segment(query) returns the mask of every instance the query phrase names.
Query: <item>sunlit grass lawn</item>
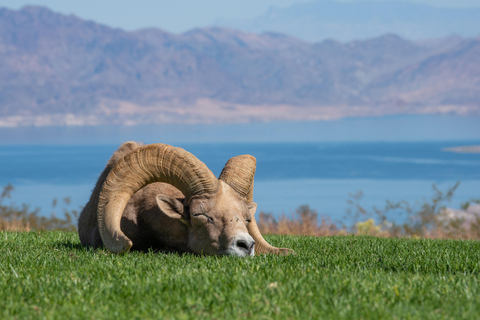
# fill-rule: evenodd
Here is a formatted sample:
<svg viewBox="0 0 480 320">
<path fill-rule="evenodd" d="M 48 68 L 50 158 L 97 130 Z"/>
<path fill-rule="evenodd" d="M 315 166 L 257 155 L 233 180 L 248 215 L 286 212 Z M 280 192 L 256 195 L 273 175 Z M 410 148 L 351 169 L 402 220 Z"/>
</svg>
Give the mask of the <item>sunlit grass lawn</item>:
<svg viewBox="0 0 480 320">
<path fill-rule="evenodd" d="M 480 242 L 470 241 L 440 240 L 388 239 L 368 237 L 331 237 L 325 238 L 282 236 L 270 236 L 266 238 L 275 245 L 293 248 L 298 253 L 293 256 L 260 256 L 246 259 L 173 254 L 132 252 L 124 255 L 114 255 L 102 250 L 89 250 L 81 247 L 77 235 L 72 232 L 0 232 L 0 318 L 93 319 L 192 319 L 205 318 L 228 319 L 240 318 L 263 319 L 409 319 L 478 319 L 480 315 Z"/>
</svg>

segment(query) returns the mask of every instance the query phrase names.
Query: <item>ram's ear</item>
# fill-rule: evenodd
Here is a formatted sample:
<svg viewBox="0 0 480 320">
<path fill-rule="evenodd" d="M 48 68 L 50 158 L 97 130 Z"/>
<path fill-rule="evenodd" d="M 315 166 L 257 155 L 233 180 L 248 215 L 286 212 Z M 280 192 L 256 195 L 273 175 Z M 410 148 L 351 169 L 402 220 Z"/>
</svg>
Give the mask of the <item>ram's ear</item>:
<svg viewBox="0 0 480 320">
<path fill-rule="evenodd" d="M 257 207 L 257 203 L 253 202 L 251 202 L 247 204 L 250 215 L 252 218 L 255 215 Z"/>
<path fill-rule="evenodd" d="M 183 204 L 175 198 L 160 194 L 156 196 L 156 201 L 158 206 L 162 213 L 163 213 L 171 218 L 175 219 L 179 219 L 186 225 L 188 225 L 188 220 L 185 213 Z"/>
</svg>

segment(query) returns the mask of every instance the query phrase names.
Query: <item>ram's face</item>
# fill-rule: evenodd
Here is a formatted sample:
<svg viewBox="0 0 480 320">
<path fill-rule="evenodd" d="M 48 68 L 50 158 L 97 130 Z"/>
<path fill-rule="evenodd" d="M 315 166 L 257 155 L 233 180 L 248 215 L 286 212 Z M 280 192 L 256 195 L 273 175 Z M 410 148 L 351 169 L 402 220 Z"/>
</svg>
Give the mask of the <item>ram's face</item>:
<svg viewBox="0 0 480 320">
<path fill-rule="evenodd" d="M 188 246 L 192 252 L 216 255 L 254 256 L 254 248 L 255 242 L 248 232 L 247 226 L 251 219 L 251 211 L 244 200 L 228 185 L 220 180 L 218 193 L 212 199 L 192 199 L 189 209 L 189 214 L 188 224 L 189 231 Z"/>
</svg>

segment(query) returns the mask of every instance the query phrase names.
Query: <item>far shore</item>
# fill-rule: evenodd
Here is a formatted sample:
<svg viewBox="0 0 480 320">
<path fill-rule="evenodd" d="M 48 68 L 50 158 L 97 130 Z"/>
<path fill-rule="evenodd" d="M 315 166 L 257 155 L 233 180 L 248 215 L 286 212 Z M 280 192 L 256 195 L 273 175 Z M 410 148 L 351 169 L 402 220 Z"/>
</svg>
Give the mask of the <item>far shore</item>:
<svg viewBox="0 0 480 320">
<path fill-rule="evenodd" d="M 480 153 L 480 145 L 476 145 L 472 146 L 464 146 L 452 147 L 443 149 L 444 151 L 460 153 Z"/>
</svg>

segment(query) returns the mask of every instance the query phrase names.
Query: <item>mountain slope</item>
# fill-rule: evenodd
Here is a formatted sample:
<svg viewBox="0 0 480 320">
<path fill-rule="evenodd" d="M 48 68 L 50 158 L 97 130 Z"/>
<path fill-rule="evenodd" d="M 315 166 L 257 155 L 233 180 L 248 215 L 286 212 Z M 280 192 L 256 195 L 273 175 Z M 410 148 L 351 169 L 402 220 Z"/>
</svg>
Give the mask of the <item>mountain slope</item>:
<svg viewBox="0 0 480 320">
<path fill-rule="evenodd" d="M 382 96 L 387 101 L 393 99 L 401 99 L 403 104 L 429 105 L 433 108 L 441 109 L 445 111 L 449 109 L 454 112 L 462 113 L 464 109 L 468 113 L 466 106 L 478 106 L 480 101 L 480 37 L 463 41 L 449 50 L 429 57 L 419 62 L 400 69 L 392 73 L 383 76 L 369 84 L 370 94 L 375 97 Z"/>
<path fill-rule="evenodd" d="M 278 33 L 253 34 L 218 27 L 193 30 L 177 35 L 154 29 L 127 32 L 69 16 L 60 15 L 40 7 L 26 7 L 17 11 L 0 8 L 0 126 L 45 125 L 97 125 L 106 124 L 234 122 L 280 120 L 327 119 L 351 116 L 366 116 L 386 114 L 456 112 L 464 114 L 479 113 L 480 106 L 479 87 L 479 39 L 450 38 L 439 41 L 416 43 L 391 34 L 367 40 L 342 43 L 332 40 L 310 43 Z"/>
</svg>

